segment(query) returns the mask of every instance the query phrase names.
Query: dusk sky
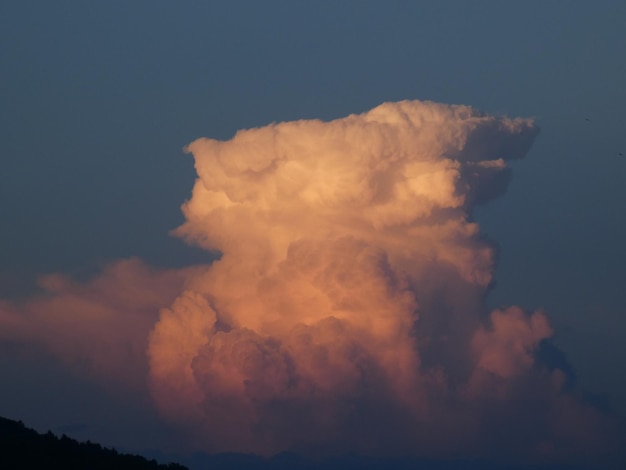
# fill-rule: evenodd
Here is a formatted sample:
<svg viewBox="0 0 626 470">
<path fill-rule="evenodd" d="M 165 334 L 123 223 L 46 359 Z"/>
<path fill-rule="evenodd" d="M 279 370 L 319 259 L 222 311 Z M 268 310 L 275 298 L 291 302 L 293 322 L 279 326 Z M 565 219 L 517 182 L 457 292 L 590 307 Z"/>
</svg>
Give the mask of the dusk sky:
<svg viewBox="0 0 626 470">
<path fill-rule="evenodd" d="M 578 438 L 557 434 L 569 425 L 556 416 L 564 412 L 595 439 L 624 442 L 612 425 L 626 416 L 626 245 L 626 52 L 626 1 L 286 1 L 156 2 L 3 1 L 0 11 L 0 416 L 23 420 L 26 425 L 131 450 L 277 453 L 286 450 L 414 452 L 430 457 L 528 455 L 525 445 L 544 418 L 525 419 L 517 433 L 499 437 L 495 414 L 507 430 L 529 414 L 524 407 L 533 400 L 552 410 L 555 432 L 532 448 L 565 456 Z M 330 418 L 301 431 L 303 408 Z M 435 398 L 443 386 L 461 411 L 457 415 Z M 343 419 L 344 400 L 357 402 L 355 416 Z M 549 395 L 562 371 L 564 395 Z M 484 403 L 497 387 L 500 410 Z M 607 448 L 588 451 L 601 459 L 614 451 Z M 323 349 L 325 367 L 310 359 Z M 358 370 L 369 378 L 349 379 Z"/>
</svg>

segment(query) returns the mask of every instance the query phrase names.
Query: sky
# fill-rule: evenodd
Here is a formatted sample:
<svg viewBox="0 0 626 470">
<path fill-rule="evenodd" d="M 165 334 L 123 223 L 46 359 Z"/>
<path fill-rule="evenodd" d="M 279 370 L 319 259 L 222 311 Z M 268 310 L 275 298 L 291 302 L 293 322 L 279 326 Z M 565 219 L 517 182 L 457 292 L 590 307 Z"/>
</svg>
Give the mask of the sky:
<svg viewBox="0 0 626 470">
<path fill-rule="evenodd" d="M 399 378 L 407 375 L 390 367 L 439 367 L 481 398 L 477 369 L 514 379 L 528 359 L 488 362 L 491 352 L 500 358 L 497 324 L 516 326 L 523 349 L 536 352 L 549 336 L 553 359 L 575 384 L 577 408 L 590 401 L 610 415 L 626 415 L 626 348 L 620 334 L 626 326 L 623 287 L 626 280 L 625 137 L 626 5 L 622 1 L 582 1 L 286 2 L 3 2 L 0 8 L 0 221 L 0 322 L 1 415 L 22 420 L 28 425 L 135 450 L 156 448 L 174 451 L 203 446 L 180 437 L 192 435 L 210 451 L 230 450 L 269 453 L 289 448 L 308 449 L 315 438 L 293 432 L 292 407 L 313 403 L 261 386 L 244 397 L 227 388 L 228 371 L 268 370 L 284 378 L 290 375 L 276 366 L 289 357 L 317 391 L 325 388 L 374 406 L 390 398 L 435 393 L 431 381 L 401 382 L 363 398 L 358 383 L 335 383 L 304 359 L 313 357 L 290 332 L 270 324 L 267 305 L 305 315 L 302 304 L 287 304 L 281 293 L 308 295 L 311 283 L 331 298 L 338 293 L 311 273 L 322 270 L 358 299 L 375 290 L 364 280 L 355 287 L 344 286 L 341 258 L 352 256 L 386 294 L 368 300 L 367 305 L 395 305 L 392 324 L 406 333 L 412 328 L 405 311 L 439 305 L 425 282 L 422 242 L 457 268 L 455 277 L 441 274 L 441 284 L 471 310 L 470 320 L 440 326 L 476 355 L 475 369 L 458 367 L 455 348 L 419 343 L 419 358 L 409 355 L 410 345 L 383 335 L 375 341 L 350 329 L 359 322 L 336 312 L 306 319 L 307 333 L 333 357 L 367 346 L 373 372 Z M 239 364 L 219 352 L 221 335 L 258 348 L 273 360 Z M 259 440 L 241 433 L 250 427 L 247 416 L 214 418 L 215 408 L 238 409 L 249 405 L 266 426 L 283 430 Z M 359 449 L 355 420 L 333 422 L 339 449 Z M 443 409 L 427 419 L 416 410 L 439 406 L 425 399 L 407 406 L 428 423 L 454 420 Z M 412 424 L 387 418 L 395 433 L 427 444 Z M 202 191 L 217 192 L 248 208 L 238 212 Z M 509 186 L 483 202 L 474 188 L 489 190 L 500 182 Z M 350 376 L 350 363 L 338 360 L 327 367 L 338 376 Z M 467 136 L 484 146 L 480 158 L 461 146 Z M 315 406 L 328 412 L 344 408 L 330 395 Z M 450 237 L 435 230 L 444 221 L 466 235 Z M 239 423 L 219 437 L 210 422 Z M 457 251 L 487 258 L 478 268 Z M 385 183 L 399 196 L 381 205 Z M 283 398 L 280 411 L 266 412 L 274 395 Z M 389 155 L 399 156 L 396 170 L 382 170 Z M 411 138 L 424 119 L 438 124 Z M 548 388 L 539 373 L 523 383 Z M 383 354 L 385 341 L 396 343 L 396 357 Z M 395 232 L 418 221 L 424 232 Z M 363 412 L 363 429 L 381 417 Z M 522 406 L 513 393 L 504 400 L 506 407 Z M 187 407 L 202 402 L 206 420 Z M 193 369 L 195 383 L 175 375 Z M 496 163 L 502 149 L 510 172 Z M 401 186 L 401 179 L 416 178 L 416 186 Z M 477 434 L 466 414 L 467 435 Z M 420 104 L 379 105 L 417 99 Z M 468 168 L 488 176 L 472 180 Z M 182 347 L 187 363 L 174 361 Z M 329 331 L 353 342 L 332 340 Z M 362 331 L 381 332 L 368 322 Z M 448 448 L 443 436 L 433 447 Z M 412 157 L 412 148 L 431 150 Z M 257 357 L 244 347 L 241 357 Z M 399 238 L 395 246 L 383 234 Z M 423 328 L 441 328 L 435 320 Z M 389 408 L 386 417 L 403 413 Z"/>
</svg>

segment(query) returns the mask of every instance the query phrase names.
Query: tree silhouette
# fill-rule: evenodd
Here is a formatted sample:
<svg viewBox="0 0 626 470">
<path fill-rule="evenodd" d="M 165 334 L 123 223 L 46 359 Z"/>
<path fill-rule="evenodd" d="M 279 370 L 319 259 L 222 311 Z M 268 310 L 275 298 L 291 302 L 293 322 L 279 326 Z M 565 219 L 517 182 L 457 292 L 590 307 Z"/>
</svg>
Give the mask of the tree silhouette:
<svg viewBox="0 0 626 470">
<path fill-rule="evenodd" d="M 67 470 L 81 470 L 85 469 L 100 470 L 110 469 L 131 470 L 187 470 L 187 467 L 175 463 L 161 464 L 138 455 L 122 454 L 114 449 L 110 449 L 89 441 L 81 443 L 63 434 L 60 438 L 49 431 L 45 434 L 40 434 L 34 430 L 26 427 L 21 421 L 15 421 L 0 417 L 0 469 L 4 470 L 23 469 L 43 469 L 52 467 Z"/>
</svg>

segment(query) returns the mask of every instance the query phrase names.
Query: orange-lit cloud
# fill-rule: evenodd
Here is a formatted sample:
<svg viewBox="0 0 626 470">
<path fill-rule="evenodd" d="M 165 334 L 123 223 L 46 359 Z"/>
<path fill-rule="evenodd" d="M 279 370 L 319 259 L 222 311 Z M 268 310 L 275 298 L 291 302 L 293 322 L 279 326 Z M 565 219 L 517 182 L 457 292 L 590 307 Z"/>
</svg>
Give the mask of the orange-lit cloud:
<svg viewBox="0 0 626 470">
<path fill-rule="evenodd" d="M 511 176 L 504 161 L 525 156 L 538 131 L 531 120 L 488 117 L 468 107 L 406 101 L 384 104 L 366 113 L 330 122 L 298 121 L 241 131 L 227 142 L 201 138 L 189 145 L 198 174 L 191 199 L 182 207 L 187 221 L 175 233 L 208 249 L 221 250 L 223 258 L 191 283 L 190 290 L 162 314 L 152 333 L 149 350 L 152 392 L 161 411 L 175 421 L 185 421 L 196 431 L 197 444 L 207 449 L 270 453 L 288 449 L 337 449 L 373 452 L 471 452 L 492 447 L 531 453 L 560 448 L 550 438 L 523 424 L 510 442 L 499 442 L 498 426 L 516 426 L 515 421 L 529 412 L 517 395 L 522 383 L 540 384 L 537 396 L 550 407 L 561 396 L 557 378 L 537 364 L 536 352 L 552 332 L 544 313 L 527 314 L 517 307 L 489 313 L 484 300 L 493 277 L 495 251 L 471 220 L 473 206 L 502 194 Z M 499 422 L 485 417 L 508 408 L 509 419 Z M 544 410 L 531 416 L 546 418 Z"/>
<path fill-rule="evenodd" d="M 46 354 L 53 354 L 69 365 L 76 374 L 89 377 L 116 388 L 137 390 L 145 387 L 147 368 L 145 353 L 149 331 L 158 317 L 158 310 L 176 298 L 194 269 L 185 269 L 168 271 L 151 269 L 138 259 L 116 261 L 108 266 L 95 278 L 86 282 L 78 282 L 60 274 L 54 274 L 41 277 L 39 281 L 40 294 L 30 299 L 0 303 L 0 340 L 17 342 L 30 346 L 41 347 Z"/>
<path fill-rule="evenodd" d="M 531 120 L 488 116 L 467 107 L 409 101 L 384 104 L 366 113 L 332 121 L 295 121 L 238 132 L 229 142 L 201 138 L 189 145 L 198 175 L 190 200 L 182 206 L 187 221 L 174 232 L 188 241 L 223 254 L 210 266 L 163 272 L 150 271 L 136 260 L 116 263 L 91 283 L 77 284 L 55 275 L 44 281 L 48 296 L 19 305 L 0 305 L 0 319 L 11 336 L 46 344 L 69 363 L 86 359 L 89 373 L 107 380 L 145 380 L 160 414 L 188 432 L 190 447 L 211 451 L 278 452 L 284 450 L 474 456 L 504 454 L 564 456 L 604 451 L 612 431 L 610 420 L 565 389 L 564 371 L 544 366 L 539 358 L 543 343 L 554 333 L 545 314 L 512 307 L 489 312 L 484 301 L 494 277 L 495 249 L 472 220 L 473 207 L 503 193 L 511 176 L 505 161 L 525 156 L 539 130 Z"/>
</svg>

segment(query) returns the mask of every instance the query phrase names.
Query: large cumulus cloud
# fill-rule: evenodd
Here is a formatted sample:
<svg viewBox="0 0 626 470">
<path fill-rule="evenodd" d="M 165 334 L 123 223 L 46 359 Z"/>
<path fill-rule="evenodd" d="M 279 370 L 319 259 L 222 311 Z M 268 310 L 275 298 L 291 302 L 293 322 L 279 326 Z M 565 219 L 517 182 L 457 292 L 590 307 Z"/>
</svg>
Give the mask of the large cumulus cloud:
<svg viewBox="0 0 626 470">
<path fill-rule="evenodd" d="M 563 392 L 562 372 L 541 366 L 536 353 L 553 332 L 543 312 L 528 313 L 517 307 L 488 312 L 484 301 L 494 277 L 495 250 L 472 220 L 472 208 L 504 192 L 511 175 L 505 161 L 525 156 L 539 130 L 531 120 L 489 116 L 468 107 L 409 101 L 384 104 L 366 113 L 332 121 L 295 121 L 241 131 L 228 141 L 200 139 L 189 145 L 198 174 L 191 199 L 182 207 L 187 221 L 175 232 L 193 243 L 222 252 L 222 258 L 191 283 L 190 289 L 165 311 L 152 331 L 149 350 L 152 393 L 162 412 L 173 420 L 186 422 L 200 445 L 207 449 L 269 453 L 285 450 L 350 450 L 362 452 L 475 453 L 565 454 L 587 449 L 561 433 L 566 410 L 585 422 L 578 438 L 603 432 L 592 411 Z"/>
<path fill-rule="evenodd" d="M 198 175 L 190 199 L 182 206 L 186 222 L 173 233 L 192 243 L 221 253 L 221 259 L 207 266 L 165 271 L 151 270 L 137 260 L 116 261 L 99 276 L 82 284 L 57 274 L 42 279 L 44 294 L 29 300 L 0 303 L 0 340 L 42 345 L 78 372 L 104 383 L 149 392 L 160 414 L 180 430 L 190 448 L 214 452 L 237 451 L 272 454 L 283 450 L 441 456 L 532 458 L 576 458 L 613 455 L 623 438 L 612 418 L 582 400 L 564 371 L 543 360 L 553 331 L 546 314 L 511 306 L 489 312 L 485 301 L 494 279 L 496 248 L 481 233 L 471 214 L 474 207 L 504 193 L 511 176 L 506 161 L 525 157 L 539 130 L 531 120 L 489 116 L 468 107 L 413 101 L 384 104 L 368 112 L 329 122 L 313 120 L 280 123 L 239 132 L 230 140 L 199 139 L 189 145 Z"/>
</svg>

